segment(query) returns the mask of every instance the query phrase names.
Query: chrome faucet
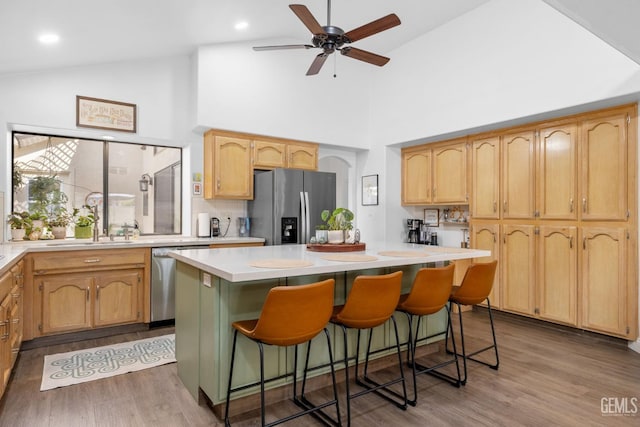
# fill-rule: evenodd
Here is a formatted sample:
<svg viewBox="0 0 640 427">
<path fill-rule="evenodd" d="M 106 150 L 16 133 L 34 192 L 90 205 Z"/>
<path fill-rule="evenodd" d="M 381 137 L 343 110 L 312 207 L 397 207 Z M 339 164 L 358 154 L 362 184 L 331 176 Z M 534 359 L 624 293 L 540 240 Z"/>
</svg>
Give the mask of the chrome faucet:
<svg viewBox="0 0 640 427">
<path fill-rule="evenodd" d="M 122 227 L 124 231 L 124 234 L 125 240 L 129 240 L 132 233 L 133 226 L 131 226 L 125 223 Z"/>
<path fill-rule="evenodd" d="M 95 205 L 91 207 L 91 209 L 94 217 L 93 238 L 93 242 L 98 242 L 99 240 L 99 235 L 98 222 L 99 218 L 98 211 L 98 207 L 99 206 Z"/>
</svg>

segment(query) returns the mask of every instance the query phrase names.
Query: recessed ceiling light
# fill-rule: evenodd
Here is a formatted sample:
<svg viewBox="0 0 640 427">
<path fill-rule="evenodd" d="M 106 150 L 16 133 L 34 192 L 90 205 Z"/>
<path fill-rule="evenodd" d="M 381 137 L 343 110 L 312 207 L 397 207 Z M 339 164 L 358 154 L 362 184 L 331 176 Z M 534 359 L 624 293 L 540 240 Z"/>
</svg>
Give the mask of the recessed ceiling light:
<svg viewBox="0 0 640 427">
<path fill-rule="evenodd" d="M 52 33 L 46 33 L 48 34 L 43 34 L 39 36 L 38 40 L 43 44 L 53 44 L 57 43 L 60 39 L 59 35 Z"/>
<path fill-rule="evenodd" d="M 234 27 L 238 31 L 247 29 L 249 25 L 247 21 L 240 21 L 236 23 Z"/>
</svg>

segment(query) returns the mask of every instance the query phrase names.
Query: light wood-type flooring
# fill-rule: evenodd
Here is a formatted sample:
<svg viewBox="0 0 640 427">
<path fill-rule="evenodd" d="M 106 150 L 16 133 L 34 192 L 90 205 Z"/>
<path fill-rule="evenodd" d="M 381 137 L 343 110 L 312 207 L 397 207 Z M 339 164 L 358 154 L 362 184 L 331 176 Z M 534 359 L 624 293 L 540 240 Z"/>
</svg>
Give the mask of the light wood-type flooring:
<svg viewBox="0 0 640 427">
<path fill-rule="evenodd" d="M 636 426 L 640 425 L 640 355 L 628 349 L 625 341 L 567 329 L 499 313 L 496 321 L 501 363 L 498 371 L 471 362 L 467 386 L 458 389 L 435 378 L 424 375 L 418 378 L 419 396 L 418 406 L 402 411 L 371 394 L 354 400 L 352 407 L 352 426 Z M 207 406 L 197 404 L 182 385 L 177 373 L 176 363 L 138 372 L 44 392 L 39 391 L 44 355 L 109 344 L 167 333 L 172 329 L 161 328 L 151 330 L 67 344 L 37 348 L 21 352 L 7 391 L 0 404 L 0 426 L 65 426 L 213 426 L 222 424 Z M 477 337 L 470 345 L 486 342 L 488 327 L 485 311 L 464 312 L 466 335 Z M 622 416 L 604 416 L 601 411 L 603 399 L 626 399 L 628 412 L 633 412 L 635 402 L 638 411 Z M 233 416 L 234 425 L 259 425 L 259 413 L 254 412 Z M 269 405 L 268 416 L 280 416 L 291 408 L 290 401 Z M 320 425 L 314 418 L 304 417 L 286 425 Z M 340 407 L 345 415 L 344 402 Z"/>
</svg>

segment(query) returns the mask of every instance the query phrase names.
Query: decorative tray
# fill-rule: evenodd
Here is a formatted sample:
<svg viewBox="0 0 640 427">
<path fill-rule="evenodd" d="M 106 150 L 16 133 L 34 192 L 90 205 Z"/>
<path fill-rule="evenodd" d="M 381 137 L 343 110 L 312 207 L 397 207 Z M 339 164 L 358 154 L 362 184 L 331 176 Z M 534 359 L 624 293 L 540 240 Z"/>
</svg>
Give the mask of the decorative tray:
<svg viewBox="0 0 640 427">
<path fill-rule="evenodd" d="M 311 251 L 320 252 L 348 252 L 363 251 L 367 248 L 365 243 L 343 244 L 327 244 L 307 244 L 307 250 Z"/>
</svg>

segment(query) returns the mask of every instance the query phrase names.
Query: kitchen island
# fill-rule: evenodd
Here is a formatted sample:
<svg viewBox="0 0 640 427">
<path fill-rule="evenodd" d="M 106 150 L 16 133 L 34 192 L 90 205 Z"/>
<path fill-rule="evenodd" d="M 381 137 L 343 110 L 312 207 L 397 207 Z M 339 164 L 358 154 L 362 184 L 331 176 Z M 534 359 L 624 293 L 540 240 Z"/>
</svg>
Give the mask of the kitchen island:
<svg viewBox="0 0 640 427">
<path fill-rule="evenodd" d="M 225 401 L 232 334 L 231 325 L 234 321 L 258 317 L 269 289 L 280 285 L 295 286 L 332 278 L 335 282 L 335 304 L 343 304 L 354 278 L 359 275 L 376 275 L 403 270 L 403 293 L 408 292 L 418 269 L 443 264 L 452 260 L 487 257 L 490 251 L 430 246 L 401 243 L 394 244 L 376 243 L 367 245 L 366 251 L 334 253 L 308 251 L 305 245 L 291 245 L 237 248 L 220 251 L 216 249 L 174 252 L 170 255 L 177 259 L 176 310 L 176 356 L 179 376 L 194 398 L 199 401 L 201 390 L 215 407 Z M 259 378 L 257 345 L 241 338 L 238 342 L 238 368 L 234 374 L 234 387 L 253 383 Z M 293 365 L 293 349 L 267 346 L 265 350 L 265 375 L 272 377 L 290 372 Z M 386 324 L 377 328 L 374 333 L 372 349 L 382 349 L 394 344 L 392 329 Z M 419 335 L 425 336 L 444 329 L 446 324 L 445 312 L 432 316 L 423 324 Z M 321 366 L 329 360 L 324 352 L 311 352 L 310 366 Z M 405 316 L 397 316 L 401 336 L 406 336 L 407 326 Z M 339 340 L 332 339 L 334 358 L 340 358 L 342 350 Z M 256 387 L 244 390 L 245 395 L 256 393 Z M 286 379 L 270 384 L 276 386 L 286 384 Z M 333 326 L 329 324 L 330 335 L 336 336 Z M 318 375 L 328 372 L 326 368 L 315 371 Z M 387 355 L 384 351 L 376 355 L 380 357 Z"/>
</svg>

